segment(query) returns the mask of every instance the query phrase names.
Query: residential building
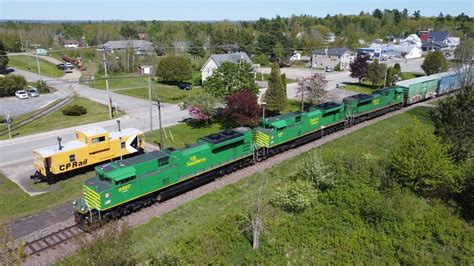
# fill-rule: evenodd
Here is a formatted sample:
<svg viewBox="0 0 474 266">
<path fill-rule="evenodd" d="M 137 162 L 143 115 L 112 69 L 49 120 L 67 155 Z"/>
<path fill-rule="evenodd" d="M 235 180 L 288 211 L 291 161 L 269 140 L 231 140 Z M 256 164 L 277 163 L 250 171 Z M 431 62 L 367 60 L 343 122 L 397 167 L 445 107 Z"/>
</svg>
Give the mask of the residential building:
<svg viewBox="0 0 474 266">
<path fill-rule="evenodd" d="M 384 60 L 388 58 L 402 58 L 407 59 L 420 58 L 422 55 L 422 49 L 416 45 L 407 43 L 403 43 L 399 45 L 389 44 L 380 44 L 372 43 L 369 47 L 363 48 L 357 48 L 357 55 L 368 55 L 371 59 L 375 59 Z"/>
<path fill-rule="evenodd" d="M 450 49 L 454 50 L 460 43 L 460 38 L 458 37 L 449 37 L 447 38 L 442 42 L 448 45 L 449 49 Z"/>
<path fill-rule="evenodd" d="M 444 42 L 449 37 L 449 33 L 447 32 L 429 32 L 429 36 L 427 41 L 425 42 L 431 42 L 429 41 L 436 42 Z"/>
<path fill-rule="evenodd" d="M 400 44 L 408 44 L 415 45 L 419 47 L 421 47 L 422 43 L 422 41 L 418 35 L 414 34 L 411 34 L 405 38 L 402 38 L 399 40 Z"/>
<path fill-rule="evenodd" d="M 120 50 L 131 49 L 135 50 L 138 54 L 143 54 L 153 52 L 154 50 L 153 44 L 151 42 L 143 40 L 123 40 L 121 41 L 109 41 L 106 43 L 102 45 L 105 50 L 113 52 L 113 51 Z"/>
<path fill-rule="evenodd" d="M 348 48 L 342 47 L 340 48 L 335 48 L 317 49 L 313 51 L 311 59 L 311 68 L 330 68 L 334 69 L 339 63 L 342 70 L 348 69 L 350 63 L 353 58 L 352 53 Z"/>
<path fill-rule="evenodd" d="M 420 46 L 414 45 L 394 45 L 394 52 L 395 57 L 403 58 L 408 59 L 421 58 L 422 56 L 422 50 Z"/>
<path fill-rule="evenodd" d="M 78 48 L 80 46 L 80 42 L 76 40 L 64 40 L 63 43 L 65 48 Z"/>
<path fill-rule="evenodd" d="M 208 77 L 212 75 L 214 70 L 218 68 L 220 66 L 225 62 L 229 62 L 233 63 L 238 64 L 242 61 L 241 60 L 252 65 L 253 65 L 253 63 L 245 52 L 236 52 L 238 53 L 220 54 L 214 54 L 209 57 L 201 69 L 202 82 L 204 82 Z"/>
<path fill-rule="evenodd" d="M 326 43 L 334 43 L 336 38 L 336 35 L 334 33 L 330 32 L 326 34 L 325 33 L 324 38 Z"/>
<path fill-rule="evenodd" d="M 440 51 L 449 50 L 449 46 L 443 42 L 433 41 L 425 43 L 421 47 L 423 51 Z"/>
</svg>

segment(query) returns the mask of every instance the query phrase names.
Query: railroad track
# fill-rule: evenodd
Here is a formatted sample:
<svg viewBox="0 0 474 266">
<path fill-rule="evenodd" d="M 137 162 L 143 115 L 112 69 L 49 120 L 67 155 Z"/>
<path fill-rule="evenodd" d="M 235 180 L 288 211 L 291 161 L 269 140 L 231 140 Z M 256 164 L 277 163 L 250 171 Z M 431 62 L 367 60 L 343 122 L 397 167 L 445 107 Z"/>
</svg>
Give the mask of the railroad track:
<svg viewBox="0 0 474 266">
<path fill-rule="evenodd" d="M 13 124 L 10 127 L 10 131 L 13 131 L 18 129 L 29 124 L 38 119 L 48 114 L 57 110 L 65 105 L 69 103 L 74 99 L 74 95 L 72 94 L 55 102 L 49 106 L 43 109 L 29 117 Z M 8 128 L 3 128 L 5 129 L 0 130 L 0 136 L 2 136 L 8 134 Z"/>
<path fill-rule="evenodd" d="M 75 224 L 52 233 L 48 235 L 32 241 L 25 243 L 23 248 L 24 250 L 23 254 L 26 256 L 39 255 L 43 251 L 50 249 L 54 249 L 58 245 L 71 239 L 84 232 Z"/>
</svg>

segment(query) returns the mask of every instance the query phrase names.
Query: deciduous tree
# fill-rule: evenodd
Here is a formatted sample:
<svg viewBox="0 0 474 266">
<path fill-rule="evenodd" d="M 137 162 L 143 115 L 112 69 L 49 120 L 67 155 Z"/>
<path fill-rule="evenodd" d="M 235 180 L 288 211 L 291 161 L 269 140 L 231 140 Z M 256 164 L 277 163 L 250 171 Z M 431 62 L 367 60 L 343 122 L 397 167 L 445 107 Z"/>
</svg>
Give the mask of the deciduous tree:
<svg viewBox="0 0 474 266">
<path fill-rule="evenodd" d="M 430 128 L 422 125 L 417 119 L 409 125 L 401 129 L 397 136 L 398 145 L 394 149 L 391 154 L 389 161 L 389 167 L 391 175 L 400 185 L 407 187 L 418 193 L 428 196 L 445 198 L 450 195 L 461 191 L 461 184 L 458 179 L 458 175 L 457 170 L 448 152 L 449 147 L 442 143 L 438 137 L 434 135 Z"/>
<path fill-rule="evenodd" d="M 191 61 L 187 58 L 180 56 L 176 56 L 167 56 L 160 61 L 157 66 L 156 75 L 160 78 L 165 81 L 179 81 L 188 80 L 192 78 L 192 66 Z"/>
<path fill-rule="evenodd" d="M 248 126 L 253 127 L 258 124 L 259 116 L 259 107 L 256 96 L 247 91 L 240 91 L 226 97 L 227 106 L 224 110 L 224 116 L 230 121 L 234 124 L 241 126 Z"/>
<path fill-rule="evenodd" d="M 250 64 L 241 60 L 240 64 L 229 63 L 231 62 L 225 62 L 215 70 L 211 76 L 204 82 L 204 87 L 205 91 L 211 94 L 215 97 L 222 100 L 227 96 L 240 91 L 247 91 L 254 95 L 258 95 L 258 88 L 254 78 L 254 70 Z"/>
<path fill-rule="evenodd" d="M 368 68 L 367 77 L 372 83 L 375 88 L 376 83 L 377 84 L 383 83 L 387 69 L 386 65 L 384 64 L 379 63 L 379 62 L 376 58 L 376 60 L 368 65 Z"/>
<path fill-rule="evenodd" d="M 368 65 L 368 61 L 369 57 L 367 56 L 357 56 L 355 60 L 354 61 L 350 63 L 350 70 L 351 72 L 350 76 L 358 79 L 360 83 L 363 78 L 367 77 Z"/>
<path fill-rule="evenodd" d="M 308 100 L 312 104 L 318 104 L 326 101 L 328 96 L 328 92 L 324 89 L 327 87 L 328 82 L 324 74 L 316 73 L 311 76 L 301 79 L 298 83 L 297 94 L 298 92 L 298 97 L 302 99 L 302 110 L 304 105 L 304 101 Z"/>
<path fill-rule="evenodd" d="M 192 95 L 185 98 L 183 102 L 180 106 L 182 110 L 187 109 L 192 119 L 196 121 L 201 122 L 210 123 L 214 117 L 216 113 L 216 108 L 218 101 L 214 96 L 208 93 L 203 93 L 196 95 Z"/>
<path fill-rule="evenodd" d="M 447 61 L 442 52 L 439 51 L 429 52 L 425 59 L 421 67 L 428 76 L 434 74 L 442 72 L 447 71 L 448 67 Z"/>
</svg>

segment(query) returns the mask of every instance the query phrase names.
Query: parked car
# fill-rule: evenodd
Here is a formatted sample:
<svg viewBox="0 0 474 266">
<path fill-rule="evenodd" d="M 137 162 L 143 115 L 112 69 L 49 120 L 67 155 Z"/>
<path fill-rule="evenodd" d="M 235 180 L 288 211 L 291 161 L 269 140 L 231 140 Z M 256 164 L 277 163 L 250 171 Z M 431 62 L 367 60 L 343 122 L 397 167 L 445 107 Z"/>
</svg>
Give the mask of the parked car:
<svg viewBox="0 0 474 266">
<path fill-rule="evenodd" d="M 19 90 L 15 92 L 15 96 L 20 99 L 27 99 L 29 98 L 28 93 L 24 90 Z"/>
<path fill-rule="evenodd" d="M 183 82 L 181 82 L 177 84 L 178 88 L 182 90 L 190 90 L 192 89 L 192 85 L 189 83 Z"/>
<path fill-rule="evenodd" d="M 57 68 L 61 70 L 64 70 L 65 68 L 65 64 L 63 63 L 59 63 L 61 64 L 57 64 Z"/>
<path fill-rule="evenodd" d="M 334 72 L 334 68 L 326 66 L 325 71 L 326 72 Z"/>
<path fill-rule="evenodd" d="M 39 96 L 38 89 L 29 85 L 26 91 L 27 91 L 28 95 L 31 97 L 37 97 Z"/>
</svg>

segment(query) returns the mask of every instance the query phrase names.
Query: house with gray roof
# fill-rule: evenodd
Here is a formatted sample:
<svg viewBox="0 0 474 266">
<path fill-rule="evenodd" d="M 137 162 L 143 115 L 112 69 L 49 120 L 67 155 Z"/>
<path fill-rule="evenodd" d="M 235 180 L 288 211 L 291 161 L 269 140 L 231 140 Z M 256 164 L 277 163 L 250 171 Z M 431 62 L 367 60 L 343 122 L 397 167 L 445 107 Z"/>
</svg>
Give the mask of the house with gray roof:
<svg viewBox="0 0 474 266">
<path fill-rule="evenodd" d="M 225 62 L 230 62 L 235 64 L 239 64 L 242 60 L 247 63 L 253 65 L 253 63 L 245 52 L 236 52 L 238 53 L 220 54 L 214 54 L 210 56 L 201 69 L 202 79 L 203 83 L 210 76 L 212 75 L 213 71 L 223 64 Z"/>
<path fill-rule="evenodd" d="M 352 52 L 347 48 L 341 47 L 339 48 L 335 48 L 317 49 L 313 51 L 311 58 L 311 67 L 314 68 L 334 69 L 339 63 L 342 70 L 348 69 L 350 63 L 353 58 Z"/>
<path fill-rule="evenodd" d="M 141 54 L 152 52 L 154 51 L 153 45 L 151 42 L 144 40 L 121 40 L 119 41 L 109 41 L 102 45 L 105 50 L 112 51 L 119 50 L 132 49 Z"/>
</svg>

